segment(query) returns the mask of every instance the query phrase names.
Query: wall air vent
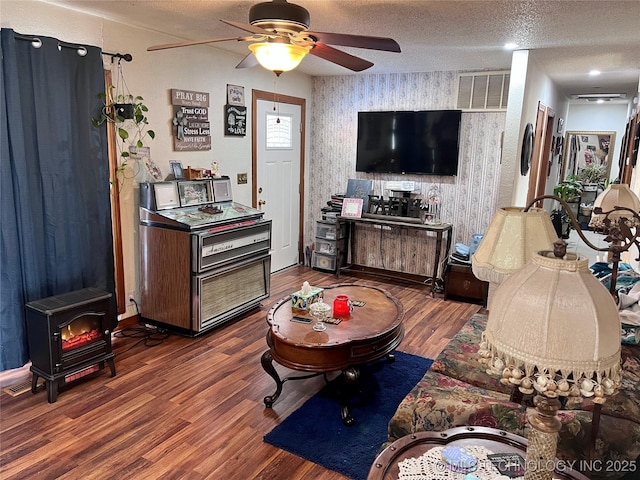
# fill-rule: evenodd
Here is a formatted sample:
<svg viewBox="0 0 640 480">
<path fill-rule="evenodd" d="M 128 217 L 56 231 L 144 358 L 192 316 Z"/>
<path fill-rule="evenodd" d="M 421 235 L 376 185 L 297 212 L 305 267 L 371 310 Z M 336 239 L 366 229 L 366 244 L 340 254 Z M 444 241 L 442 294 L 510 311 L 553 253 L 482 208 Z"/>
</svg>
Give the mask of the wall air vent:
<svg viewBox="0 0 640 480">
<path fill-rule="evenodd" d="M 487 72 L 465 73 L 459 74 L 457 104 L 457 108 L 466 111 L 501 111 L 506 110 L 507 105 L 510 75 L 509 71 L 497 71 L 493 72 Z"/>
</svg>

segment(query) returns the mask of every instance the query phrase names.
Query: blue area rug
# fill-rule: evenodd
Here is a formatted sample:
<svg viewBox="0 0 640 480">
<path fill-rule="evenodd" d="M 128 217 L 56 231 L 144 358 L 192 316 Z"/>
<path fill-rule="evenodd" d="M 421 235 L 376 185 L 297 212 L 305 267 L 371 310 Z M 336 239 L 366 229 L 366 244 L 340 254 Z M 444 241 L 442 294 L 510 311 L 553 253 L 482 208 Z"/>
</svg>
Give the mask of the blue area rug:
<svg viewBox="0 0 640 480">
<path fill-rule="evenodd" d="M 381 361 L 361 367 L 359 383 L 361 394 L 356 393 L 349 397 L 350 412 L 355 419 L 355 424 L 349 427 L 344 424 L 340 415 L 340 406 L 334 389 L 329 384 L 306 402 L 263 438 L 265 442 L 338 472 L 354 480 L 365 480 L 380 447 L 387 439 L 387 425 L 402 399 L 415 386 L 432 364 L 433 360 L 397 351 L 394 362 Z M 283 396 L 288 388 L 296 388 L 295 382 L 287 382 L 284 387 Z"/>
</svg>

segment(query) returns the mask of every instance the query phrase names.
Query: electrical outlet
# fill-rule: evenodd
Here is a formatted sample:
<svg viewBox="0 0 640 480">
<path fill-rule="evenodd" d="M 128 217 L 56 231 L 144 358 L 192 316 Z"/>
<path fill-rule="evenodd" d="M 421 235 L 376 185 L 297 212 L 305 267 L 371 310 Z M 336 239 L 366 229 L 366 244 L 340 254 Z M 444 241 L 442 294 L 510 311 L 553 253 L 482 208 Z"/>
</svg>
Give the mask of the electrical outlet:
<svg viewBox="0 0 640 480">
<path fill-rule="evenodd" d="M 131 304 L 135 303 L 135 292 L 131 291 L 127 293 L 127 301 L 130 305 Z"/>
</svg>

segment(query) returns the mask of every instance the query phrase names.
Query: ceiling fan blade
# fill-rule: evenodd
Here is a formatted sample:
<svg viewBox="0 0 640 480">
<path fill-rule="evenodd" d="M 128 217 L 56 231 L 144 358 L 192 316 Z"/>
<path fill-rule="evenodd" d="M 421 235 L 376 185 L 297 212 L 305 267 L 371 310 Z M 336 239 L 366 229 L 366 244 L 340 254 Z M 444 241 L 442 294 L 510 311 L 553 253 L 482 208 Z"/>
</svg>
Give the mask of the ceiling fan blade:
<svg viewBox="0 0 640 480">
<path fill-rule="evenodd" d="M 224 23 L 239 29 L 244 30 L 248 32 L 260 35 L 269 35 L 274 33 L 267 30 L 253 25 L 239 22 L 225 20 L 221 19 L 220 21 Z"/>
<path fill-rule="evenodd" d="M 245 68 L 250 68 L 258 65 L 258 63 L 257 59 L 254 54 L 251 52 L 250 53 L 246 55 L 240 63 L 235 67 L 236 69 Z"/>
<path fill-rule="evenodd" d="M 205 39 L 207 40 L 193 41 L 181 42 L 169 44 L 158 45 L 152 46 L 147 48 L 147 51 L 154 51 L 158 50 L 174 48 L 212 43 L 219 42 L 235 40 L 240 41 L 244 41 L 252 38 L 250 37 L 227 37 L 227 38 Z"/>
<path fill-rule="evenodd" d="M 302 33 L 314 37 L 317 41 L 326 44 L 352 47 L 393 52 L 401 52 L 399 44 L 394 40 L 390 38 L 335 33 L 319 32 L 307 32 Z"/>
<path fill-rule="evenodd" d="M 309 53 L 316 56 L 342 66 L 356 72 L 362 71 L 374 65 L 372 62 L 366 60 L 352 55 L 342 51 L 321 43 L 316 43 Z"/>
</svg>

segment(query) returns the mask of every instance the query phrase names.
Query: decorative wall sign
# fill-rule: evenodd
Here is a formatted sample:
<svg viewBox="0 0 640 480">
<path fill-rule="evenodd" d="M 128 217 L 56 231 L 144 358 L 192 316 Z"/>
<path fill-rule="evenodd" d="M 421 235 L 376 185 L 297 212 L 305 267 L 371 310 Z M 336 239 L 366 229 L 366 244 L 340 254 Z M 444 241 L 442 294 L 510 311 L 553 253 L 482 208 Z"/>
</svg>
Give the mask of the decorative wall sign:
<svg viewBox="0 0 640 480">
<path fill-rule="evenodd" d="M 224 110 L 225 120 L 225 136 L 246 136 L 247 107 L 242 106 L 230 105 L 226 105 Z"/>
<path fill-rule="evenodd" d="M 240 86 L 233 85 L 227 84 L 227 104 L 232 105 L 240 106 L 244 106 L 244 87 Z"/>
<path fill-rule="evenodd" d="M 211 149 L 210 124 L 208 120 L 209 94 L 202 92 L 198 92 L 183 90 L 172 89 L 171 93 L 174 116 L 172 120 L 173 125 L 174 145 L 174 151 L 199 151 Z"/>
</svg>

